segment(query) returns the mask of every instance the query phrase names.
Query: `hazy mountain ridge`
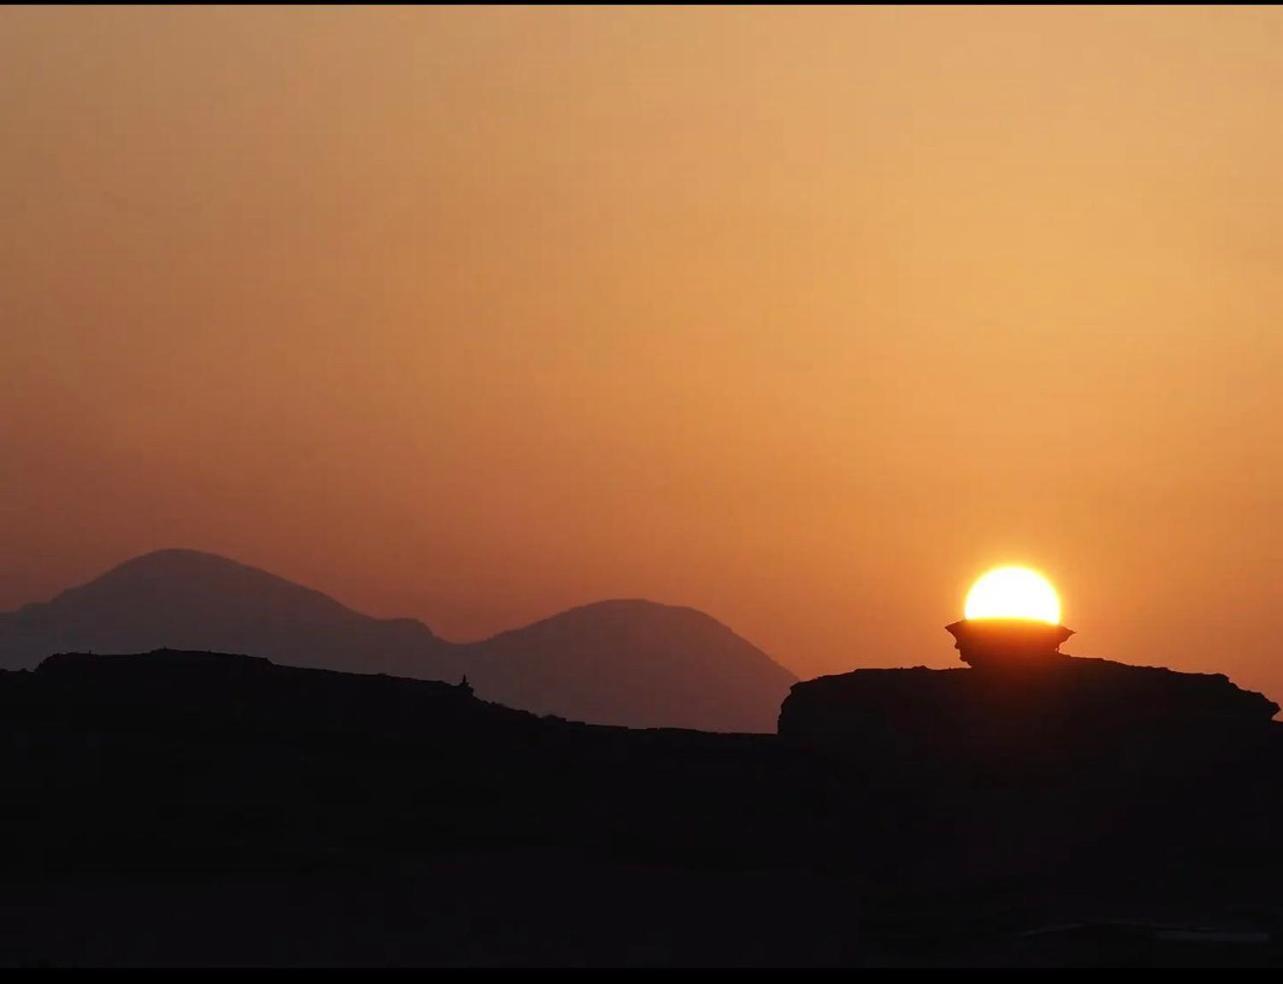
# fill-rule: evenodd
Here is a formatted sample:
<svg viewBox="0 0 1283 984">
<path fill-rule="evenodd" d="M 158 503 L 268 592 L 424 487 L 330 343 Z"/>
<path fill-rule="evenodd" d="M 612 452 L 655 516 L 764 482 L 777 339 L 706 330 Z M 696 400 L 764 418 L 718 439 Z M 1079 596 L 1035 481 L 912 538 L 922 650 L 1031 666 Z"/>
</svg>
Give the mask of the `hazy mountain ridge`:
<svg viewBox="0 0 1283 984">
<path fill-rule="evenodd" d="M 52 599 L 0 615 L 0 668 L 30 668 L 55 652 L 129 653 L 165 648 L 235 652 L 263 656 L 281 664 L 456 682 L 465 673 L 483 698 L 538 712 L 607 724 L 684 727 L 726 731 L 772 731 L 779 704 L 797 678 L 723 624 L 695 609 L 634 599 L 589 603 L 477 642 L 453 643 L 415 619 L 379 619 L 359 613 L 322 593 L 236 561 L 199 551 L 172 549 L 142 555 Z"/>
</svg>

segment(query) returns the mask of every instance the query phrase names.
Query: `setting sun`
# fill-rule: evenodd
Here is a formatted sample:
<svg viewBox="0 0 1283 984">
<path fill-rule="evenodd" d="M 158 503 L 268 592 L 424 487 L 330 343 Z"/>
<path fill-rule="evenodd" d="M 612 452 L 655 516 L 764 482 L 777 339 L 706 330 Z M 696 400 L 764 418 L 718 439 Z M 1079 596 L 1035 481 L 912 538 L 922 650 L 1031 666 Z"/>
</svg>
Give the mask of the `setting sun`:
<svg viewBox="0 0 1283 984">
<path fill-rule="evenodd" d="M 964 612 L 966 619 L 1020 619 L 1059 624 L 1061 616 L 1060 600 L 1052 584 L 1043 576 L 1032 569 L 1016 566 L 1005 566 L 990 570 L 979 578 L 970 589 L 966 598 Z"/>
</svg>

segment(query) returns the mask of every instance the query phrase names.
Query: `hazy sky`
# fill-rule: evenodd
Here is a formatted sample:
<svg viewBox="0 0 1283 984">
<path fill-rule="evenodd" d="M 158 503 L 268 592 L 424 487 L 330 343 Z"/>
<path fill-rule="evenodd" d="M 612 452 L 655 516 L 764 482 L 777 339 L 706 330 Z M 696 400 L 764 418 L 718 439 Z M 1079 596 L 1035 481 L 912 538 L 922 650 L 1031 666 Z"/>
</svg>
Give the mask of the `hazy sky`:
<svg viewBox="0 0 1283 984">
<path fill-rule="evenodd" d="M 959 665 L 943 625 L 959 617 L 967 583 L 990 564 L 1018 560 L 1043 568 L 1061 589 L 1073 653 L 1217 672 L 1283 700 L 1283 291 L 1283 10 L 1270 8 L 780 9 L 133 8 L 0 9 L 0 367 L 0 608 L 40 599 L 144 550 L 180 545 L 222 553 L 310 584 L 375 615 L 416 615 L 450 638 L 474 637 L 600 597 L 643 597 L 704 608 L 804 676 L 865 665 Z"/>
</svg>

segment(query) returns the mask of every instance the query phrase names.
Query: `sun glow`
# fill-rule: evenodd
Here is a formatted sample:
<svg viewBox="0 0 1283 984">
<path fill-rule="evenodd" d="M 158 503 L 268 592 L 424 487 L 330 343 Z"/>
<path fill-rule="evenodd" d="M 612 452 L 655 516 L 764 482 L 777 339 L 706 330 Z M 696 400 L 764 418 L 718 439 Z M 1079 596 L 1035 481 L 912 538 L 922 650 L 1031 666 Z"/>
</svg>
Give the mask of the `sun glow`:
<svg viewBox="0 0 1283 984">
<path fill-rule="evenodd" d="M 1018 619 L 1044 622 L 1055 625 L 1060 623 L 1061 607 L 1058 595 L 1051 583 L 1041 574 L 1031 569 L 1017 566 L 1003 566 L 988 571 L 974 583 L 966 597 L 964 611 L 965 619 Z"/>
</svg>

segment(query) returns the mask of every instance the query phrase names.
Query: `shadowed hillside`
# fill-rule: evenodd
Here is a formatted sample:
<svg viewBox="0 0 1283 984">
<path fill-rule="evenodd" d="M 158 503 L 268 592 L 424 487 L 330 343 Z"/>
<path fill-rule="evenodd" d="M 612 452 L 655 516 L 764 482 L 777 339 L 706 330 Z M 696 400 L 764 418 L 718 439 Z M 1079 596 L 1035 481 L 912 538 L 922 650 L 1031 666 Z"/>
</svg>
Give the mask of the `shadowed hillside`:
<svg viewBox="0 0 1283 984">
<path fill-rule="evenodd" d="M 189 550 L 165 550 L 135 558 L 85 585 L 67 590 L 48 603 L 34 604 L 0 616 L 0 667 L 28 668 L 54 652 L 128 653 L 163 648 L 237 652 L 266 657 L 280 664 L 455 682 L 465 673 L 482 696 L 514 706 L 579 720 L 643 727 L 670 726 L 719 731 L 773 731 L 779 703 L 797 678 L 723 625 L 695 610 L 639 601 L 609 601 L 578 608 L 480 642 L 457 644 L 442 639 L 413 619 L 380 620 L 358 613 L 315 591 L 225 558 Z"/>
</svg>

